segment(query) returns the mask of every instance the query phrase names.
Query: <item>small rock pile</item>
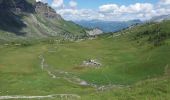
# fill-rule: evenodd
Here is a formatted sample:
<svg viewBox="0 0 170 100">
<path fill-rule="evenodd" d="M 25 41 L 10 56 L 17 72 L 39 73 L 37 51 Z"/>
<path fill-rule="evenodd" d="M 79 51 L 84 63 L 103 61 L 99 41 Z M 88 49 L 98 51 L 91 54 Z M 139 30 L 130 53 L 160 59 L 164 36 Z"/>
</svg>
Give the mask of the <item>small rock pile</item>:
<svg viewBox="0 0 170 100">
<path fill-rule="evenodd" d="M 98 60 L 91 59 L 89 60 L 83 61 L 83 64 L 81 65 L 88 67 L 98 67 L 102 65 L 102 64 L 97 61 Z"/>
</svg>

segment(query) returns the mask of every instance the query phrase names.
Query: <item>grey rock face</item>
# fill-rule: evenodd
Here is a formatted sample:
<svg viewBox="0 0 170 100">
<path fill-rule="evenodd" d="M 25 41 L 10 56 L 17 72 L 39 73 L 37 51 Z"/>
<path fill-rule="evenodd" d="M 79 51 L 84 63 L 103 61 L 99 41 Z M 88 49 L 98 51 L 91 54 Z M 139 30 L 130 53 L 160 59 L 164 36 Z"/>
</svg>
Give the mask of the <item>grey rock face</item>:
<svg viewBox="0 0 170 100">
<path fill-rule="evenodd" d="M 55 10 L 48 6 L 48 4 L 45 4 L 41 2 L 37 2 L 35 5 L 35 12 L 44 16 L 48 18 L 55 18 L 59 20 L 62 20 L 62 17 L 58 14 L 57 14 Z"/>
<path fill-rule="evenodd" d="M 25 0 L 1 0 L 0 3 L 0 10 L 3 11 L 1 10 L 7 11 L 5 10 L 16 12 L 17 11 L 30 12 L 34 12 L 34 8 L 32 4 L 31 4 Z"/>
<path fill-rule="evenodd" d="M 91 36 L 93 36 L 103 34 L 103 33 L 104 32 L 99 29 L 96 28 L 94 29 L 86 32 Z"/>
</svg>

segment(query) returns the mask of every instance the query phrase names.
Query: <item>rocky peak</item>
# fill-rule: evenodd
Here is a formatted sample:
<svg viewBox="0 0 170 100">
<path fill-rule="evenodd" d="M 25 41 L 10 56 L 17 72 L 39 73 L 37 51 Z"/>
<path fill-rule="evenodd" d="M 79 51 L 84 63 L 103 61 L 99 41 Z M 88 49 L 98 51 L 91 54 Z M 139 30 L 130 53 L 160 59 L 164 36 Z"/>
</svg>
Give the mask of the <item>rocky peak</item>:
<svg viewBox="0 0 170 100">
<path fill-rule="evenodd" d="M 35 5 L 35 12 L 44 16 L 48 18 L 57 18 L 58 20 L 62 19 L 60 15 L 56 13 L 56 11 L 54 9 L 49 6 L 48 5 L 47 3 L 37 2 Z"/>
<path fill-rule="evenodd" d="M 23 11 L 21 12 L 34 12 L 34 8 L 33 5 L 28 2 L 26 1 L 28 0 L 0 0 L 0 9 L 1 11 L 5 11 L 9 10 L 7 11 L 18 12 L 19 10 L 19 12 Z"/>
<path fill-rule="evenodd" d="M 47 18 L 55 18 L 59 20 L 62 19 L 60 15 L 56 13 L 56 11 L 52 8 L 50 6 L 49 7 L 47 3 L 37 2 L 31 3 L 27 1 L 29 0 L 0 0 L 0 11 L 3 12 L 9 11 L 14 13 L 17 14 L 24 13 L 22 12 L 35 13 L 40 14 L 46 17 Z"/>
</svg>

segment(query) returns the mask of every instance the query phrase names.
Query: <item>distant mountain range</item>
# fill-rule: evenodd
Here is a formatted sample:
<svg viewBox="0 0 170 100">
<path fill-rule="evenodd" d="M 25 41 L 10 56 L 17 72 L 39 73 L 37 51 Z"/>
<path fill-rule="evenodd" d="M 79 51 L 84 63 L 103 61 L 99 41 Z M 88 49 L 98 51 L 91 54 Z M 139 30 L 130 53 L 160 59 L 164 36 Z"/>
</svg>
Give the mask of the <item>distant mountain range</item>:
<svg viewBox="0 0 170 100">
<path fill-rule="evenodd" d="M 108 32 L 114 32 L 119 31 L 126 28 L 130 27 L 130 26 L 142 23 L 142 21 L 138 20 L 123 21 L 109 21 L 95 20 L 88 20 L 90 21 L 84 20 L 80 20 L 82 21 L 73 21 L 76 23 L 79 25 L 80 25 L 86 28 L 91 29 L 97 28 L 101 30 L 102 30 L 102 31 L 107 33 Z"/>
<path fill-rule="evenodd" d="M 154 17 L 149 21 L 154 22 L 160 22 L 164 20 L 170 20 L 170 14 L 166 15 L 156 16 Z"/>
</svg>

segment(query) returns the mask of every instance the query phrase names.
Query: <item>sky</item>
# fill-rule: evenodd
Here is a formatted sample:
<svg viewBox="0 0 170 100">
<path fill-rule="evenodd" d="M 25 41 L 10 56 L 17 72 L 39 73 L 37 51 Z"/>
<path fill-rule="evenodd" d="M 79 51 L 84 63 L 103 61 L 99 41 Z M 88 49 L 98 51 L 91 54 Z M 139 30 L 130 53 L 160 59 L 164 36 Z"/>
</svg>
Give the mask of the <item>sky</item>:
<svg viewBox="0 0 170 100">
<path fill-rule="evenodd" d="M 124 21 L 138 19 L 143 20 L 147 20 L 155 16 L 165 15 L 170 14 L 170 0 L 36 0 L 37 2 L 39 1 L 47 3 L 56 10 L 57 13 L 61 15 L 64 19 L 69 20 L 75 21 L 78 20 L 98 20 L 117 21 Z"/>
</svg>

